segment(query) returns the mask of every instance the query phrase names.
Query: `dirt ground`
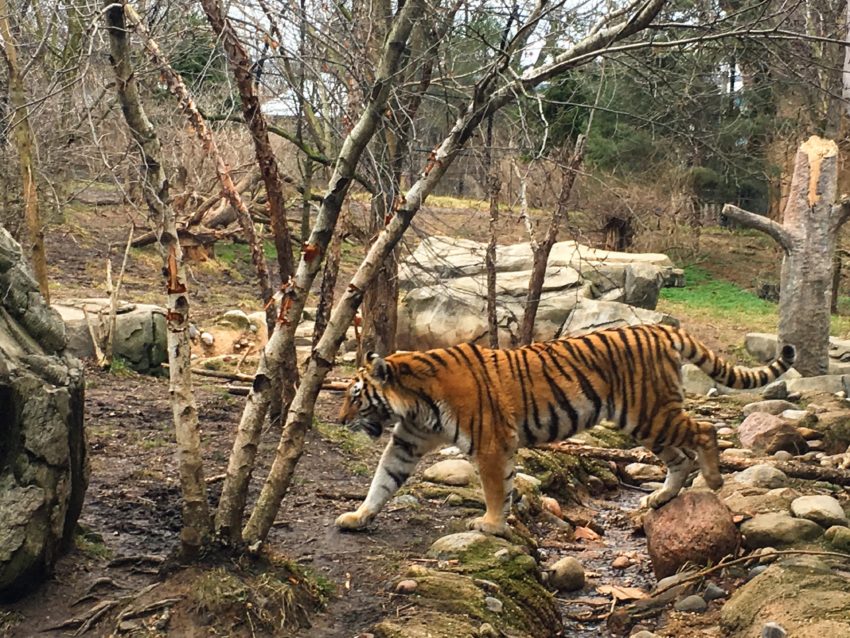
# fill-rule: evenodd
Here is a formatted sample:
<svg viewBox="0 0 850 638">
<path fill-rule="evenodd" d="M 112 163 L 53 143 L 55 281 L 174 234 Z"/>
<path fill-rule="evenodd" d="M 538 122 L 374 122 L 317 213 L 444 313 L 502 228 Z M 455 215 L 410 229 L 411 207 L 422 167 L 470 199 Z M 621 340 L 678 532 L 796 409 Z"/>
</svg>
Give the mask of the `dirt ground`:
<svg viewBox="0 0 850 638">
<path fill-rule="evenodd" d="M 13 605 L 0 607 L 0 634 L 11 637 L 72 635 L 74 631 L 54 628 L 103 600 L 114 600 L 163 581 L 158 574 L 166 558 L 178 547 L 181 516 L 179 488 L 166 380 L 124 371 L 110 372 L 88 369 L 86 419 L 90 447 L 91 479 L 82 516 L 77 547 L 59 561 L 54 575 L 39 591 Z M 311 616 L 312 626 L 294 634 L 300 638 L 353 638 L 382 618 L 403 611 L 408 603 L 393 592 L 392 581 L 408 561 L 421 559 L 431 543 L 442 535 L 465 528 L 466 514 L 441 502 L 428 503 L 427 511 L 400 509 L 385 511 L 367 534 L 340 534 L 332 525 L 335 516 L 354 508 L 365 493 L 383 444 L 353 451 L 340 445 L 331 424 L 311 431 L 291 489 L 277 518 L 268 543 L 328 586 L 328 608 Z M 128 225 L 128 213 L 108 207 L 93 211 L 71 210 L 64 226 L 50 228 L 47 245 L 54 300 L 105 295 L 104 263 L 109 257 L 117 274 Z M 587 502 L 607 536 L 568 544 L 540 542 L 543 553 L 551 562 L 570 552 L 586 564 L 593 583 L 616 583 L 647 587 L 653 583 L 643 540 L 634 535 L 624 511 L 634 507 L 640 493 L 623 490 Z M 230 308 L 258 309 L 249 263 L 208 262 L 191 267 L 192 316 L 200 322 Z M 218 383 L 200 381 L 197 390 L 206 472 L 213 499 L 217 496 L 243 400 L 226 393 Z M 188 610 L 182 617 L 124 626 L 124 635 L 155 636 L 271 635 L 235 621 L 200 616 Z M 131 252 L 122 299 L 162 303 L 158 255 L 148 249 Z M 681 637 L 715 635 L 716 614 L 708 613 L 686 622 L 667 617 L 665 635 Z M 563 601 L 567 636 L 585 637 L 607 635 L 600 625 L 584 622 L 569 597 Z M 437 211 L 419 225 L 421 233 L 437 232 L 457 222 L 457 212 Z M 192 579 L 171 573 L 158 596 L 188 596 L 193 586 Z M 320 423 L 333 424 L 340 396 L 323 392 L 315 413 Z M 257 467 L 266 468 L 277 443 L 278 431 L 265 431 Z M 114 612 L 117 606 L 85 635 L 110 636 L 119 628 Z M 624 552 L 633 556 L 633 568 L 617 574 L 609 567 L 613 559 Z M 483 213 L 462 213 L 470 228 L 482 228 Z M 350 269 L 358 251 L 353 248 L 343 267 Z"/>
</svg>

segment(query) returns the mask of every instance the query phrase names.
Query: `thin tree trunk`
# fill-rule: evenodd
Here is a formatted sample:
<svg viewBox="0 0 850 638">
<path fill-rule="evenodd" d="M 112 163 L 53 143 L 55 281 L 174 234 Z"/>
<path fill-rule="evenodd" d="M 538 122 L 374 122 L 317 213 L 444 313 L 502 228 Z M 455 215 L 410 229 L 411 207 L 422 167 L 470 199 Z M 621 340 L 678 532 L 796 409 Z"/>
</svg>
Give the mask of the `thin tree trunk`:
<svg viewBox="0 0 850 638">
<path fill-rule="evenodd" d="M 556 209 L 552 216 L 543 242 L 539 243 L 533 242 L 533 262 L 525 308 L 519 331 L 518 341 L 520 345 L 530 344 L 533 339 L 534 327 L 549 257 L 552 248 L 556 242 L 560 226 L 567 214 L 569 201 L 578 170 L 582 162 L 586 145 L 586 135 L 580 134 L 577 138 L 573 152 L 569 162 L 563 171 L 561 188 Z"/>
<path fill-rule="evenodd" d="M 793 344 L 797 349 L 796 369 L 806 377 L 828 373 L 828 347 L 834 256 L 838 231 L 850 215 L 850 202 L 836 203 L 838 151 L 834 142 L 813 136 L 800 146 L 796 157 L 794 172 L 782 224 L 727 204 L 722 213 L 745 226 L 765 232 L 781 245 L 785 253 L 781 271 L 778 336 L 780 344 Z"/>
<path fill-rule="evenodd" d="M 44 231 L 41 219 L 35 177 L 34 138 L 30 123 L 28 101 L 18 57 L 17 43 L 10 24 L 10 12 L 6 0 L 0 0 L 0 33 L 3 39 L 3 51 L 8 70 L 9 98 L 13 108 L 12 117 L 13 138 L 18 157 L 21 178 L 25 220 L 28 236 L 27 247 L 33 271 L 41 293 L 46 303 L 50 304 L 46 254 L 44 242 Z"/>
<path fill-rule="evenodd" d="M 317 308 L 311 347 L 315 348 L 320 340 L 326 328 L 334 302 L 336 284 L 338 277 L 342 245 L 347 233 L 344 227 L 343 219 L 346 214 L 344 211 L 341 216 L 328 251 L 328 255 L 325 261 L 320 291 L 319 302 Z"/>
<path fill-rule="evenodd" d="M 189 556 L 196 555 L 206 543 L 211 533 L 209 511 L 201 457 L 197 412 L 191 380 L 189 329 L 189 301 L 181 249 L 178 239 L 174 212 L 170 205 L 168 183 L 161 162 L 161 146 L 155 130 L 142 107 L 130 58 L 128 31 L 123 6 L 107 2 L 105 13 L 110 43 L 110 61 L 116 74 L 116 89 L 125 119 L 143 158 L 142 178 L 144 195 L 155 227 L 159 234 L 168 294 L 167 305 L 167 338 L 170 382 L 169 386 L 178 450 L 178 460 L 183 498 L 183 526 L 181 537 L 184 553 Z"/>
<path fill-rule="evenodd" d="M 501 187 L 501 181 L 496 170 L 488 166 L 489 220 L 489 239 L 485 255 L 485 264 L 487 279 L 487 311 L 489 344 L 491 348 L 499 348 L 499 342 L 498 319 L 496 297 L 496 288 L 497 274 L 496 270 L 497 254 L 498 212 L 498 198 Z"/>
<path fill-rule="evenodd" d="M 241 537 L 241 522 L 261 428 L 271 400 L 272 386 L 279 377 L 282 355 L 294 346 L 294 333 L 306 302 L 307 295 L 322 264 L 322 258 L 331 240 L 341 208 L 353 178 L 358 161 L 377 128 L 414 21 L 422 11 L 422 0 L 408 0 L 398 13 L 385 45 L 375 82 L 363 113 L 343 143 L 326 193 L 309 238 L 305 243 L 293 283 L 283 286 L 283 296 L 277 326 L 263 351 L 253 385 L 243 412 L 230 458 L 216 520 L 216 530 L 220 538 L 238 542 Z M 263 520 L 259 532 L 257 521 L 248 525 L 252 535 L 245 538 L 253 542 L 265 539 L 280 502 L 267 494 L 265 504 L 255 508 L 256 515 Z M 297 393 L 289 412 L 296 411 Z"/>
</svg>

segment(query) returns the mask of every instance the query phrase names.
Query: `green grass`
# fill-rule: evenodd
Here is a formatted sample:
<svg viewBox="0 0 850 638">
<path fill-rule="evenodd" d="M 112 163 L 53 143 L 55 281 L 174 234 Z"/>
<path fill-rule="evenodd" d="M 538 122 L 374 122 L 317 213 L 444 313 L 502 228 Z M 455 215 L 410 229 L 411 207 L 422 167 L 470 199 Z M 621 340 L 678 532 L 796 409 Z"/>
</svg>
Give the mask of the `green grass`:
<svg viewBox="0 0 850 638">
<path fill-rule="evenodd" d="M 243 244 L 234 242 L 217 242 L 215 248 L 215 256 L 216 260 L 231 267 L 237 261 L 247 263 L 251 263 L 251 257 L 250 248 L 247 244 Z M 263 251 L 267 260 L 276 260 L 276 251 L 273 242 L 269 240 L 265 240 L 263 246 Z"/>
<path fill-rule="evenodd" d="M 660 295 L 658 309 L 678 317 L 686 317 L 698 320 L 733 326 L 745 326 L 749 332 L 775 332 L 778 324 L 778 305 L 759 298 L 756 294 L 728 281 L 716 278 L 698 266 L 685 266 L 686 288 L 662 288 Z M 831 335 L 842 335 L 850 331 L 850 316 L 837 315 L 831 318 Z"/>
</svg>

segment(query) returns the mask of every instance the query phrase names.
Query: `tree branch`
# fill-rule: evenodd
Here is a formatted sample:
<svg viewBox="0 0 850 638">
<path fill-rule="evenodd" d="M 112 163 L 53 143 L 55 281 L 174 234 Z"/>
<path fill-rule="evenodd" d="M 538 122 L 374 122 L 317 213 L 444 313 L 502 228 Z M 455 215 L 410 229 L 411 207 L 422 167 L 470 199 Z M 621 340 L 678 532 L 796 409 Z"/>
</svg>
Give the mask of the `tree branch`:
<svg viewBox="0 0 850 638">
<path fill-rule="evenodd" d="M 731 204 L 726 204 L 722 210 L 722 215 L 739 223 L 746 227 L 755 229 L 765 233 L 772 237 L 783 249 L 786 253 L 790 252 L 794 239 L 792 235 L 781 225 L 774 221 L 766 217 L 749 212 Z"/>
</svg>

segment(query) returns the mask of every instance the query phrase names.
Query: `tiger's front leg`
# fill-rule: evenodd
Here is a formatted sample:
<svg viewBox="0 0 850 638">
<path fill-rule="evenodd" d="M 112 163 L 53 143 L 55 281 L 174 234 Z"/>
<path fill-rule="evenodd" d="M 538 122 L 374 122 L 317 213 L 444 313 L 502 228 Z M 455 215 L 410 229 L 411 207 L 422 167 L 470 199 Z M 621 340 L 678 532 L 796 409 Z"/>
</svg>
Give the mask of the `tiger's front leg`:
<svg viewBox="0 0 850 638">
<path fill-rule="evenodd" d="M 384 451 L 365 500 L 355 511 L 342 514 L 336 519 L 335 524 L 339 529 L 347 531 L 361 530 L 369 524 L 410 475 L 423 455 L 433 447 L 428 441 L 416 438 L 403 430 L 400 424 L 392 434 L 391 439 Z"/>
<path fill-rule="evenodd" d="M 510 511 L 511 506 L 515 469 L 515 447 L 509 447 L 490 451 L 486 453 L 479 452 L 476 459 L 485 499 L 486 507 L 485 515 L 470 522 L 469 528 L 496 535 L 504 535 L 507 530 L 506 518 Z"/>
</svg>

